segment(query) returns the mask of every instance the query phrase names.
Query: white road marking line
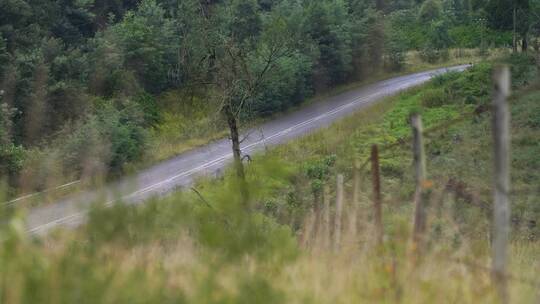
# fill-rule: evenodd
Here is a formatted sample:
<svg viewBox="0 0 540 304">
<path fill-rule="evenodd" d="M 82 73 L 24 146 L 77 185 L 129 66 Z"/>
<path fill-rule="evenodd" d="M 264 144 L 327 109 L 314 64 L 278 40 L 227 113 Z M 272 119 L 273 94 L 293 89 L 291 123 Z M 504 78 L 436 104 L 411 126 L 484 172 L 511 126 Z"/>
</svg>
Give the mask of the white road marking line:
<svg viewBox="0 0 540 304">
<path fill-rule="evenodd" d="M 160 186 L 171 182 L 178 178 L 184 177 L 212 166 L 220 163 L 233 156 L 231 152 L 230 154 L 225 155 L 199 166 L 183 172 L 151 185 L 127 195 L 124 196 L 120 199 L 128 199 L 151 191 Z M 362 97 L 355 99 L 351 102 L 327 112 L 302 122 L 272 135 L 266 138 L 267 141 L 286 134 L 294 130 L 339 112 L 344 109 L 353 105 L 365 103 L 374 96 L 381 93 L 375 93 L 364 97 Z M 86 210 L 75 213 L 36 227 L 28 231 L 33 233 L 38 231 L 59 225 L 72 218 L 85 215 L 89 212 Z M 248 150 L 266 141 L 265 140 L 260 140 L 244 147 L 243 150 Z M 110 206 L 119 199 L 114 199 L 105 203 L 105 206 Z"/>
<path fill-rule="evenodd" d="M 51 188 L 38 192 L 33 193 L 19 197 L 10 201 L 4 202 L 3 204 L 7 205 L 11 205 L 19 201 L 32 197 L 42 194 L 50 192 L 50 191 L 62 189 L 81 182 L 81 180 L 76 180 L 62 185 Z"/>
</svg>

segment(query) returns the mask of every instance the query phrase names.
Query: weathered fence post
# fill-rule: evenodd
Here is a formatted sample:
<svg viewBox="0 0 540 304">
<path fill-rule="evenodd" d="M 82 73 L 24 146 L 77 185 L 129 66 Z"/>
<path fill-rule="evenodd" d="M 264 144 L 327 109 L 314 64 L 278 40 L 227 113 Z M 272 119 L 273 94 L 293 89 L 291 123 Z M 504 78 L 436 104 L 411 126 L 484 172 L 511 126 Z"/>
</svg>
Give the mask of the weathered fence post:
<svg viewBox="0 0 540 304">
<path fill-rule="evenodd" d="M 423 139 L 423 128 L 421 116 L 418 114 L 413 114 L 411 117 L 411 123 L 413 135 L 413 151 L 415 170 L 415 178 L 416 186 L 414 199 L 415 203 L 413 241 L 413 247 L 416 252 L 420 251 L 423 241 L 423 235 L 426 228 L 425 196 L 425 191 L 427 187 L 426 176 L 426 168 L 425 153 Z"/>
<path fill-rule="evenodd" d="M 373 144 L 371 151 L 371 158 L 372 180 L 373 192 L 374 214 L 374 218 L 376 233 L 376 239 L 379 246 L 383 244 L 383 237 L 382 214 L 381 190 L 380 181 L 380 168 L 379 159 L 378 146 Z"/>
<path fill-rule="evenodd" d="M 343 188 L 344 178 L 342 174 L 337 174 L 336 201 L 336 206 L 334 222 L 334 251 L 337 252 L 339 251 L 341 242 L 341 229 L 342 217 L 344 189 Z"/>
<path fill-rule="evenodd" d="M 360 163 L 357 158 L 354 163 L 353 184 L 353 193 L 352 202 L 350 205 L 350 209 L 348 212 L 349 214 L 348 219 L 348 236 L 352 241 L 356 237 L 357 231 L 357 219 L 359 206 L 360 197 L 359 199 L 360 193 Z"/>
<path fill-rule="evenodd" d="M 321 242 L 320 236 L 322 232 L 323 227 L 322 223 L 323 221 L 322 217 L 323 211 L 323 190 L 322 188 L 315 191 L 314 192 L 314 202 L 315 200 L 314 207 L 315 219 L 314 223 L 313 234 L 314 248 L 320 248 Z"/>
<path fill-rule="evenodd" d="M 312 244 L 312 240 L 314 228 L 315 227 L 316 217 L 315 211 L 312 208 L 308 213 L 304 221 L 304 222 L 300 237 L 300 244 L 302 248 L 308 249 Z"/>
<path fill-rule="evenodd" d="M 330 243 L 330 191 L 328 185 L 325 184 L 323 187 L 323 218 L 322 222 L 323 226 L 322 231 L 322 246 L 325 250 L 329 249 Z"/>
<path fill-rule="evenodd" d="M 359 204 L 360 188 L 360 163 L 359 159 L 355 159 L 354 164 L 353 183 L 353 195 L 352 202 L 355 206 Z"/>
<path fill-rule="evenodd" d="M 493 278 L 499 292 L 501 303 L 509 303 L 509 298 L 506 277 L 506 268 L 508 256 L 508 244 L 510 229 L 510 205 L 508 196 L 510 188 L 510 179 L 509 175 L 510 165 L 510 116 L 507 102 L 507 98 L 510 93 L 510 73 L 507 66 L 497 67 L 494 73 L 493 79 L 494 83 L 493 100 L 492 127 L 494 142 L 494 207 L 492 248 Z"/>
</svg>

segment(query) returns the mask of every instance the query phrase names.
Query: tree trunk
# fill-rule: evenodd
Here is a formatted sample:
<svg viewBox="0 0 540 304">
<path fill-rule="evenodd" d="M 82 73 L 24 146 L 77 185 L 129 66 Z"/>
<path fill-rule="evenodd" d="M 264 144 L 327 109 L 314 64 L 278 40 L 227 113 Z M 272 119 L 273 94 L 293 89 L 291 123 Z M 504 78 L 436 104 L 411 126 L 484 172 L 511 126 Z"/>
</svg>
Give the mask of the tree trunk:
<svg viewBox="0 0 540 304">
<path fill-rule="evenodd" d="M 240 189 L 242 197 L 243 203 L 247 204 L 249 198 L 245 175 L 244 165 L 243 167 L 240 145 L 240 142 L 237 119 L 232 110 L 229 104 L 223 107 L 223 113 L 225 114 L 229 128 L 232 145 L 233 154 L 236 173 L 240 183 Z"/>
<path fill-rule="evenodd" d="M 383 0 L 376 0 L 376 9 L 379 11 L 383 11 L 385 8 L 385 1 Z"/>
<path fill-rule="evenodd" d="M 237 172 L 237 176 L 240 178 L 245 178 L 244 168 L 241 159 L 241 153 L 238 126 L 237 120 L 229 105 L 226 105 L 223 110 L 226 117 L 230 133 L 232 143 L 232 147 L 235 165 Z"/>
<path fill-rule="evenodd" d="M 514 4 L 513 13 L 513 48 L 513 52 L 516 53 L 517 53 L 517 39 L 516 28 L 517 8 Z"/>
<path fill-rule="evenodd" d="M 528 48 L 528 42 L 527 35 L 525 34 L 522 39 L 522 52 L 525 53 L 527 52 Z"/>
</svg>

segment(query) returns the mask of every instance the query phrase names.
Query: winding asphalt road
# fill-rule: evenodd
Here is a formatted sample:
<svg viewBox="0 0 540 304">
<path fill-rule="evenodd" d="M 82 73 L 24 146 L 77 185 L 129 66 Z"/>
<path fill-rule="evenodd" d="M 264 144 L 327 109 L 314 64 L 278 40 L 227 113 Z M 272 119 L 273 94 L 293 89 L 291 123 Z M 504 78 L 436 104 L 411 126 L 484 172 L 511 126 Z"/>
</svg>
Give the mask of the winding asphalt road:
<svg viewBox="0 0 540 304">
<path fill-rule="evenodd" d="M 27 210 L 27 228 L 30 233 L 43 234 L 51 229 L 61 227 L 75 227 L 84 222 L 91 203 L 100 200 L 105 200 L 107 206 L 119 201 L 131 204 L 141 203 L 149 197 L 163 195 L 182 187 L 190 185 L 197 176 L 217 175 L 232 159 L 231 147 L 228 139 L 223 139 L 195 149 L 168 160 L 164 161 L 133 176 L 124 178 L 98 190 L 91 190 L 69 196 L 59 202 Z M 263 150 L 267 147 L 277 145 L 302 136 L 327 125 L 385 97 L 426 82 L 436 75 L 452 71 L 464 71 L 468 66 L 464 65 L 440 69 L 398 77 L 376 83 L 310 104 L 294 112 L 287 114 L 247 131 L 242 146 L 243 153 L 252 154 Z"/>
</svg>

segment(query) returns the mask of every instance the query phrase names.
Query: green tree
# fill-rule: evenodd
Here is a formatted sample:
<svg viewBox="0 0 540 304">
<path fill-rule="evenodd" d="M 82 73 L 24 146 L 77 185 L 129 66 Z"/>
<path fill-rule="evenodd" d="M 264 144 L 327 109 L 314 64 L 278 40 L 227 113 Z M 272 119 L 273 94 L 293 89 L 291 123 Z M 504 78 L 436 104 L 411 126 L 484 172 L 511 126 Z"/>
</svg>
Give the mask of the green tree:
<svg viewBox="0 0 540 304">
<path fill-rule="evenodd" d="M 490 26 L 497 30 L 506 30 L 514 32 L 514 50 L 517 50 L 517 34 L 519 34 L 522 41 L 522 47 L 525 52 L 528 47 L 528 35 L 530 28 L 530 21 L 531 17 L 530 12 L 530 0 L 490 0 L 487 4 L 485 8 L 488 18 Z"/>
<path fill-rule="evenodd" d="M 2 36 L 0 32 L 0 84 L 3 77 L 4 79 L 4 74 L 6 70 L 6 66 L 7 66 L 10 60 L 10 55 L 7 50 L 7 47 L 5 39 Z"/>
<path fill-rule="evenodd" d="M 11 139 L 12 117 L 15 113 L 15 109 L 11 108 L 2 100 L 4 92 L 0 89 L 0 179 L 7 178 L 10 184 L 14 184 L 15 177 L 21 169 L 23 164 L 25 150 L 22 147 L 14 144 Z"/>
<path fill-rule="evenodd" d="M 442 5 L 440 1 L 438 0 L 427 0 L 421 5 L 419 13 L 419 19 L 423 22 L 428 23 L 436 20 L 440 18 L 442 14 Z"/>
<path fill-rule="evenodd" d="M 111 35 L 104 38 L 109 40 L 102 43 L 116 45 L 121 54 L 119 59 L 123 60 L 123 67 L 133 72 L 138 81 L 142 84 L 146 91 L 154 93 L 161 92 L 170 85 L 170 79 L 169 75 L 170 69 L 174 66 L 179 46 L 178 36 L 176 32 L 174 21 L 167 17 L 164 9 L 154 0 L 145 0 L 140 3 L 138 9 L 134 12 L 127 12 L 122 21 L 110 28 Z"/>
<path fill-rule="evenodd" d="M 326 1 L 309 1 L 306 8 L 305 28 L 307 32 L 306 34 L 311 38 L 318 49 L 318 56 L 315 67 L 315 78 L 316 86 L 322 88 L 344 82 L 349 76 L 351 71 L 352 53 L 352 43 L 351 26 L 349 19 L 347 7 L 344 1 Z"/>
<path fill-rule="evenodd" d="M 407 41 L 403 32 L 397 27 L 390 26 L 385 32 L 386 36 L 385 41 L 385 52 L 387 56 L 390 69 L 395 70 L 399 70 L 403 68 L 405 64 L 407 51 Z"/>
<path fill-rule="evenodd" d="M 231 7 L 221 7 L 221 16 L 212 20 L 207 20 L 213 27 L 215 32 L 207 35 L 208 39 L 209 53 L 214 55 L 214 66 L 213 81 L 219 93 L 219 98 L 221 102 L 220 111 L 223 115 L 229 127 L 235 166 L 238 178 L 241 182 L 245 184 L 245 176 L 240 146 L 239 119 L 251 105 L 265 83 L 269 74 L 278 64 L 281 60 L 290 54 L 290 44 L 293 33 L 287 32 L 287 23 L 281 16 L 274 14 L 266 17 L 266 22 L 260 27 L 252 27 L 259 24 L 258 17 L 238 18 L 242 14 L 248 12 L 255 14 L 260 14 L 253 0 L 233 0 Z M 246 186 L 241 186 L 244 203 L 248 202 L 249 196 Z"/>
</svg>

